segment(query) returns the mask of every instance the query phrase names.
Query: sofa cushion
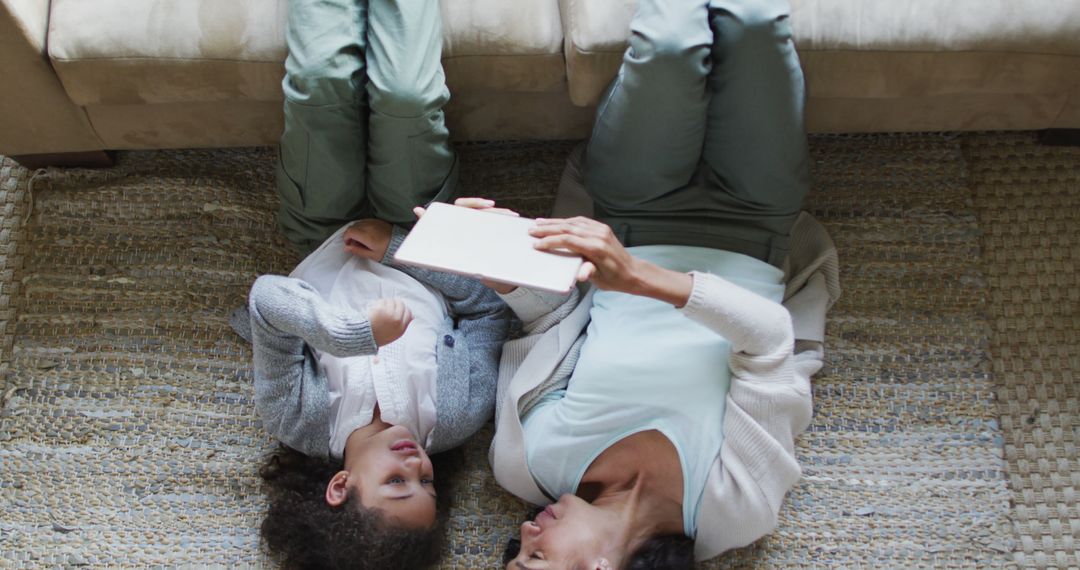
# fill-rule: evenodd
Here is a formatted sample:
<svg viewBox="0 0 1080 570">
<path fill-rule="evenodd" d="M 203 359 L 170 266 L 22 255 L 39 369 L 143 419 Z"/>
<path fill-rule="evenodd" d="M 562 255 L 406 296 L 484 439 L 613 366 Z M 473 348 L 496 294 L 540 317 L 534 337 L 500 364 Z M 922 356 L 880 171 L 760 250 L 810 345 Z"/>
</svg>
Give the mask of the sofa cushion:
<svg viewBox="0 0 1080 570">
<path fill-rule="evenodd" d="M 981 93 L 990 94 L 1057 94 L 1070 92 L 1077 84 L 1075 70 L 1080 68 L 1080 3 L 1055 0 L 914 0 L 891 1 L 839 0 L 793 0 L 792 22 L 797 45 L 805 68 L 811 97 L 852 98 L 892 98 Z M 626 45 L 636 0 L 560 0 L 571 100 L 580 105 L 595 104 L 616 73 Z"/>
<path fill-rule="evenodd" d="M 52 0 L 48 41 L 50 58 L 69 95 L 78 104 L 178 103 L 245 100 L 272 101 L 280 99 L 286 49 L 284 37 L 288 0 Z M 441 0 L 444 22 L 444 60 L 448 83 L 453 90 L 481 90 L 558 91 L 566 88 L 558 5 L 552 0 Z"/>
</svg>

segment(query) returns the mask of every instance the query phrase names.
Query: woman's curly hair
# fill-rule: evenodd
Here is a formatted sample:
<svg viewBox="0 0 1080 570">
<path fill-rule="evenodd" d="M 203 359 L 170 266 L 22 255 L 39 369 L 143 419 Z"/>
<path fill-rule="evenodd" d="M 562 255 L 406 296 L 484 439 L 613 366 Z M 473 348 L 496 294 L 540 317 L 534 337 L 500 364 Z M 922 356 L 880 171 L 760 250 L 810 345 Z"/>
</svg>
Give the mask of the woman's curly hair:
<svg viewBox="0 0 1080 570">
<path fill-rule="evenodd" d="M 269 456 L 260 470 L 270 501 L 270 507 L 261 525 L 260 535 L 271 554 L 285 569 L 310 570 L 422 569 L 435 565 L 441 555 L 449 489 L 437 483 L 437 521 L 430 529 L 405 529 L 390 525 L 378 510 L 363 507 L 357 496 L 350 492 L 348 500 L 340 507 L 331 507 L 325 500 L 326 485 L 341 468 L 341 464 L 307 456 L 284 445 Z M 450 482 L 460 460 L 456 452 L 433 457 L 438 481 Z"/>
</svg>

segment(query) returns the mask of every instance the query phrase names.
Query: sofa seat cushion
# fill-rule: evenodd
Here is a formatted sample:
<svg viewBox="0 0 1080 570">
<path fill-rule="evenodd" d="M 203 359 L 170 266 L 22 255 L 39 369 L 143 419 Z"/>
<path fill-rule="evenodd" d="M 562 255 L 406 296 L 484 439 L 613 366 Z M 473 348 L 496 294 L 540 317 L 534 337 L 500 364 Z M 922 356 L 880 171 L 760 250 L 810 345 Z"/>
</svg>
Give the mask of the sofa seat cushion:
<svg viewBox="0 0 1080 570">
<path fill-rule="evenodd" d="M 926 0 L 874 1 L 858 0 L 792 0 L 792 25 L 812 98 L 895 98 L 984 94 L 1023 94 L 1028 95 L 1067 94 L 1079 88 L 1075 70 L 1080 68 L 1080 3 L 1055 0 Z M 616 73 L 623 56 L 636 0 L 560 0 L 571 98 L 577 105 L 595 104 Z"/>
<path fill-rule="evenodd" d="M 69 96 L 80 105 L 233 101 L 275 101 L 281 99 L 281 83 L 287 51 L 284 40 L 288 0 L 52 0 L 48 38 L 49 56 Z M 565 89 L 561 26 L 557 4 L 552 0 L 442 0 L 444 27 L 444 61 L 448 83 L 453 90 L 479 90 L 556 91 Z"/>
</svg>

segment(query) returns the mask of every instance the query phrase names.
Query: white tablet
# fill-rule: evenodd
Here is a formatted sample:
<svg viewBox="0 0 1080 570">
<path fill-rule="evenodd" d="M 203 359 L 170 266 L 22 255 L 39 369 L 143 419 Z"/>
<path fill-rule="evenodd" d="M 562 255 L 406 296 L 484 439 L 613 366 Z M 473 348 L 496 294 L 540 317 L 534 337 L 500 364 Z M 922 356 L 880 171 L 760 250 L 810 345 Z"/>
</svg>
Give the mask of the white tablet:
<svg viewBox="0 0 1080 570">
<path fill-rule="evenodd" d="M 519 286 L 561 293 L 567 293 L 574 285 L 583 259 L 575 254 L 537 251 L 533 246 L 537 239 L 529 235 L 528 230 L 535 224 L 534 220 L 439 203 L 432 203 L 397 250 L 394 259 L 399 263 L 447 272 Z"/>
</svg>

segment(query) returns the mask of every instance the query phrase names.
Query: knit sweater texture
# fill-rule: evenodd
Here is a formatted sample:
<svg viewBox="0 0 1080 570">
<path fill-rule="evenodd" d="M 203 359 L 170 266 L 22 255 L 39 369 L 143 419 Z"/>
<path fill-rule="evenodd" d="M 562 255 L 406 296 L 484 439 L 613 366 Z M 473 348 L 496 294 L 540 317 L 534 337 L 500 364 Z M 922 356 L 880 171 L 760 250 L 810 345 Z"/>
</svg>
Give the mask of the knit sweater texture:
<svg viewBox="0 0 1080 570">
<path fill-rule="evenodd" d="M 317 297 L 286 290 L 277 280 L 287 279 L 279 276 L 263 276 L 253 286 L 246 306 L 234 312 L 229 320 L 238 334 L 253 343 L 255 407 L 266 429 L 282 443 L 308 455 L 329 458 L 330 412 L 326 378 L 310 348 L 341 356 L 375 355 L 377 349 L 368 319 L 365 314 L 330 306 Z M 381 260 L 440 293 L 449 306 L 449 315 L 437 334 L 436 423 L 427 452 L 436 453 L 458 446 L 485 424 L 493 413 L 499 358 L 514 316 L 498 296 L 475 279 L 396 264 L 392 258 L 408 232 L 394 226 L 388 251 Z"/>
</svg>

